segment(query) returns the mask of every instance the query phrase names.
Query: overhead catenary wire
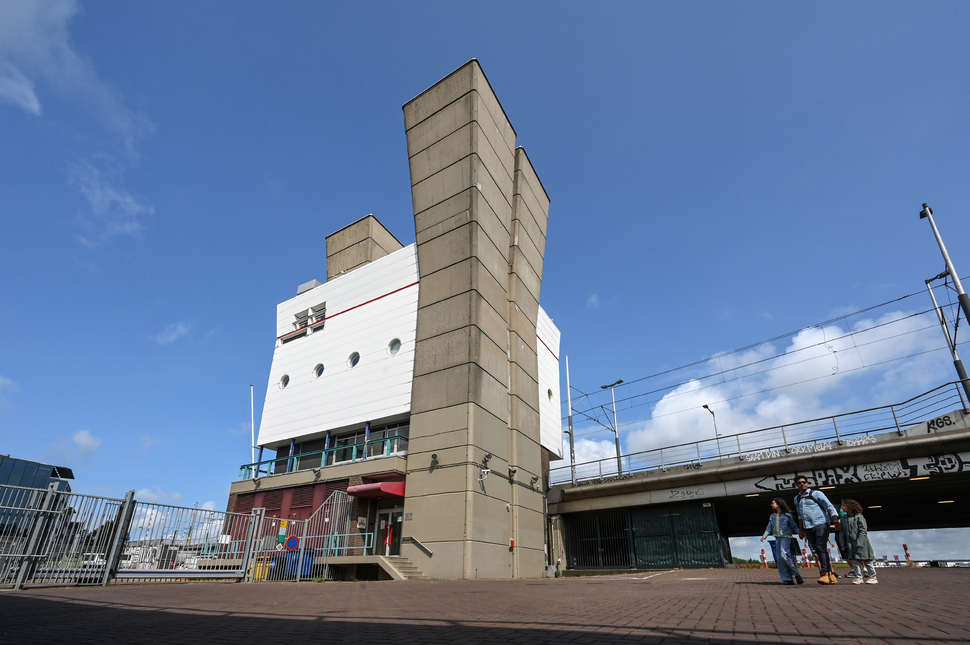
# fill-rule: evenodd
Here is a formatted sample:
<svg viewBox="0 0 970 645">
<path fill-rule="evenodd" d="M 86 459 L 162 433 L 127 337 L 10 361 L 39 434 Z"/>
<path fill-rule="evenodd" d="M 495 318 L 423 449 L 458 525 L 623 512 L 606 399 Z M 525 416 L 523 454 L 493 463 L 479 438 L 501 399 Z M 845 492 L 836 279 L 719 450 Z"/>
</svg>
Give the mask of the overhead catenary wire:
<svg viewBox="0 0 970 645">
<path fill-rule="evenodd" d="M 693 381 L 699 381 L 733 372 L 749 367 L 789 356 L 858 335 L 907 320 L 911 318 L 932 313 L 932 308 L 883 323 L 852 332 L 832 339 L 828 339 L 790 351 L 776 354 L 726 369 L 700 376 L 695 376 L 683 381 L 645 392 L 619 399 L 618 402 L 625 402 L 645 396 L 670 390 Z M 759 372 L 744 375 L 739 378 L 745 378 L 758 374 L 794 365 L 821 357 L 815 356 L 808 359 L 793 361 Z M 931 325 L 867 343 L 856 344 L 857 347 L 863 347 L 880 341 L 930 329 L 937 325 Z M 603 406 L 593 405 L 585 411 L 596 409 Z M 572 389 L 579 391 L 576 387 Z"/>
<path fill-rule="evenodd" d="M 680 366 L 628 381 L 627 386 L 701 365 L 717 360 L 719 369 L 711 373 L 694 377 L 645 392 L 638 393 L 618 400 L 618 404 L 637 400 L 641 402 L 628 405 L 627 409 L 652 404 L 664 398 L 642 399 L 662 392 L 669 397 L 671 390 L 691 382 L 701 381 L 734 372 L 734 379 L 738 384 L 738 395 L 722 400 L 729 401 L 764 393 L 840 374 L 855 372 L 864 369 L 937 351 L 933 349 L 866 365 L 859 354 L 861 366 L 846 370 L 836 368 L 837 372 L 793 383 L 748 393 L 741 392 L 740 380 L 824 357 L 816 356 L 799 360 L 787 361 L 780 365 L 738 376 L 738 371 L 770 361 L 777 361 L 804 351 L 824 346 L 837 358 L 837 350 L 832 349 L 831 344 L 846 339 L 851 339 L 854 349 L 924 331 L 936 325 L 931 325 L 863 343 L 856 342 L 856 337 L 880 328 L 896 324 L 935 311 L 930 309 L 917 312 L 854 331 L 848 329 L 848 319 L 877 309 L 895 304 L 926 292 L 919 291 L 835 317 L 825 321 L 738 348 L 720 353 Z M 721 358 L 753 349 L 813 329 L 821 329 L 840 321 L 845 323 L 848 333 L 792 350 L 775 354 L 725 369 L 721 368 Z M 590 413 L 600 409 L 601 405 L 592 405 L 584 410 L 573 409 L 574 413 L 598 424 L 604 428 L 585 432 L 581 436 L 612 429 Z M 620 425 L 629 426 L 644 423 L 643 418 Z M 582 401 L 591 396 L 573 385 L 572 389 L 584 395 Z M 713 387 L 714 383 L 701 388 Z M 671 412 L 659 416 L 679 413 Z"/>
<path fill-rule="evenodd" d="M 798 353 L 824 346 L 830 345 L 835 342 L 848 338 L 864 334 L 870 331 L 902 322 L 906 320 L 933 312 L 929 309 L 895 319 L 833 338 L 825 340 L 792 350 L 757 359 L 741 365 L 699 376 L 695 376 L 682 381 L 620 399 L 617 402 L 625 402 L 630 401 L 661 392 L 666 392 L 691 382 L 701 381 L 723 375 L 767 362 L 790 357 Z M 822 356 L 814 356 L 805 359 L 790 361 L 780 365 L 756 372 L 735 376 L 736 380 L 800 364 L 805 362 L 822 358 Z M 853 343 L 856 348 L 862 347 L 895 338 L 935 328 L 934 323 L 914 330 L 864 343 Z M 628 408 L 637 407 L 659 399 L 649 401 L 628 406 Z M 584 411 L 590 411 L 603 406 L 593 405 Z M 585 412 L 573 409 L 575 413 Z"/>
<path fill-rule="evenodd" d="M 712 402 L 712 404 L 734 401 L 747 397 L 759 395 L 831 377 L 834 375 L 829 374 L 814 377 L 791 383 L 724 398 Z M 838 374 L 846 374 L 870 368 L 875 366 L 882 365 L 923 355 L 946 350 L 945 346 L 914 353 L 877 362 L 870 365 L 853 368 Z M 652 416 L 648 419 L 641 419 L 619 425 L 619 427 L 627 427 L 639 425 L 657 419 L 683 413 L 696 409 L 692 406 L 686 408 Z M 613 429 L 610 428 L 591 430 L 576 434 L 577 438 Z M 707 389 L 720 384 L 705 385 L 699 389 Z M 962 345 L 970 344 L 970 341 L 965 341 Z M 694 389 L 691 393 L 698 391 Z"/>
</svg>

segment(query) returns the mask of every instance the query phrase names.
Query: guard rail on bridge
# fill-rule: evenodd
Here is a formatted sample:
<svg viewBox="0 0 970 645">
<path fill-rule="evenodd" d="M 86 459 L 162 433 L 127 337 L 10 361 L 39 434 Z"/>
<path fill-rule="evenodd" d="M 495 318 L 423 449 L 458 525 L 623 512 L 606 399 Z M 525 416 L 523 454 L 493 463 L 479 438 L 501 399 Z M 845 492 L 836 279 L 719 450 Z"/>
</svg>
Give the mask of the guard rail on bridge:
<svg viewBox="0 0 970 645">
<path fill-rule="evenodd" d="M 813 453 L 831 450 L 843 446 L 856 446 L 876 442 L 876 436 L 893 433 L 904 437 L 907 428 L 923 422 L 932 422 L 940 417 L 941 431 L 952 421 L 944 414 L 958 408 L 968 410 L 959 381 L 941 386 L 901 403 L 783 425 L 629 454 L 621 456 L 622 472 L 618 473 L 617 458 L 613 457 L 550 469 L 550 485 L 583 482 L 653 470 L 665 471 L 672 468 L 699 467 L 704 462 L 731 460 L 753 461 L 785 455 Z"/>
</svg>

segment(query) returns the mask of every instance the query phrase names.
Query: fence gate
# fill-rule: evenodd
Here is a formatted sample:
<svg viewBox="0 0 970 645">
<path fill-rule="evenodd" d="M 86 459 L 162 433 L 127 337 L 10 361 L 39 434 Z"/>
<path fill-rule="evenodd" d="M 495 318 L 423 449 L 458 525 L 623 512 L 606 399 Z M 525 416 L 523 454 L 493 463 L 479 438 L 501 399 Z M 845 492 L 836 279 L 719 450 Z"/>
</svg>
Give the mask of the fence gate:
<svg viewBox="0 0 970 645">
<path fill-rule="evenodd" d="M 329 497 L 306 521 L 304 538 L 300 542 L 300 561 L 304 563 L 304 569 L 299 574 L 304 577 L 332 579 L 333 573 L 329 566 L 329 558 L 339 555 L 347 555 L 350 549 L 364 549 L 374 546 L 364 538 L 361 544 L 362 534 L 350 534 L 350 525 L 352 509 L 352 502 L 349 495 L 342 491 L 335 491 Z"/>
<path fill-rule="evenodd" d="M 48 489 L 31 489 L 12 486 L 0 486 L 0 586 L 20 589 L 27 585 L 100 585 L 109 582 L 110 564 L 119 550 L 123 533 L 119 528 L 126 526 L 133 506 L 132 492 L 123 499 L 97 497 L 56 490 L 59 484 L 51 484 Z"/>
<path fill-rule="evenodd" d="M 135 502 L 126 541 L 118 557 L 115 577 L 119 580 L 149 580 L 217 579 L 242 579 L 247 575 L 251 549 L 247 548 L 251 543 L 259 514 L 241 514 L 189 507 L 180 507 L 155 503 Z"/>
<path fill-rule="evenodd" d="M 347 554 L 350 549 L 363 550 L 368 545 L 359 533 L 350 534 L 351 499 L 344 491 L 336 491 L 306 520 L 289 520 L 265 516 L 265 508 L 254 509 L 254 514 L 258 514 L 257 528 L 252 541 L 251 565 L 248 571 L 247 580 L 252 582 L 293 580 L 297 581 L 318 578 L 329 579 L 333 576 L 328 563 L 330 557 Z"/>
<path fill-rule="evenodd" d="M 306 521 L 265 516 L 265 508 L 254 509 L 256 529 L 251 542 L 250 566 L 247 571 L 247 580 L 252 582 L 271 581 L 296 580 L 300 572 L 299 564 L 299 546 Z"/>
</svg>

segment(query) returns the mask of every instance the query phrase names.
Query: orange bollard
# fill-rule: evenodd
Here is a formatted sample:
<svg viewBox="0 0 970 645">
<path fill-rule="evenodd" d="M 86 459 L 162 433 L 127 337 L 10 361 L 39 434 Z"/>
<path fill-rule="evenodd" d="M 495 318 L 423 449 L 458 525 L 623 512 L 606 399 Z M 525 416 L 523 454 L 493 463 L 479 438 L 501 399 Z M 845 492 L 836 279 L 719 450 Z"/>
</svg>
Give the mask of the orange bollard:
<svg viewBox="0 0 970 645">
<path fill-rule="evenodd" d="M 808 559 L 807 554 L 807 549 L 803 549 L 802 551 L 805 562 L 807 568 L 812 568 L 812 564 L 810 560 Z"/>
<path fill-rule="evenodd" d="M 765 549 L 761 549 L 761 558 L 763 562 L 764 568 L 766 569 L 768 568 L 766 556 Z"/>
</svg>

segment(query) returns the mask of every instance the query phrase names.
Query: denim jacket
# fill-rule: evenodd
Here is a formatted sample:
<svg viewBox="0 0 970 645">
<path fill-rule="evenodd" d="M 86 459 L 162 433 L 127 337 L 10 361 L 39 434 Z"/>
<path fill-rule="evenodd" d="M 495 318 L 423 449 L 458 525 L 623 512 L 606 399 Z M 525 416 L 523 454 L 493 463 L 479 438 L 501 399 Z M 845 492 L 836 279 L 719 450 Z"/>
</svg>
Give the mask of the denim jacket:
<svg viewBox="0 0 970 645">
<path fill-rule="evenodd" d="M 809 489 L 803 493 L 799 493 L 795 498 L 796 507 L 804 529 L 812 528 L 817 526 L 829 524 L 832 517 L 838 517 L 839 513 L 835 506 L 830 502 L 824 494 L 817 490 Z"/>
<path fill-rule="evenodd" d="M 791 537 L 798 534 L 799 530 L 797 525 L 791 514 L 787 513 L 772 513 L 770 517 L 768 525 L 764 532 L 764 536 L 785 537 Z"/>
</svg>

